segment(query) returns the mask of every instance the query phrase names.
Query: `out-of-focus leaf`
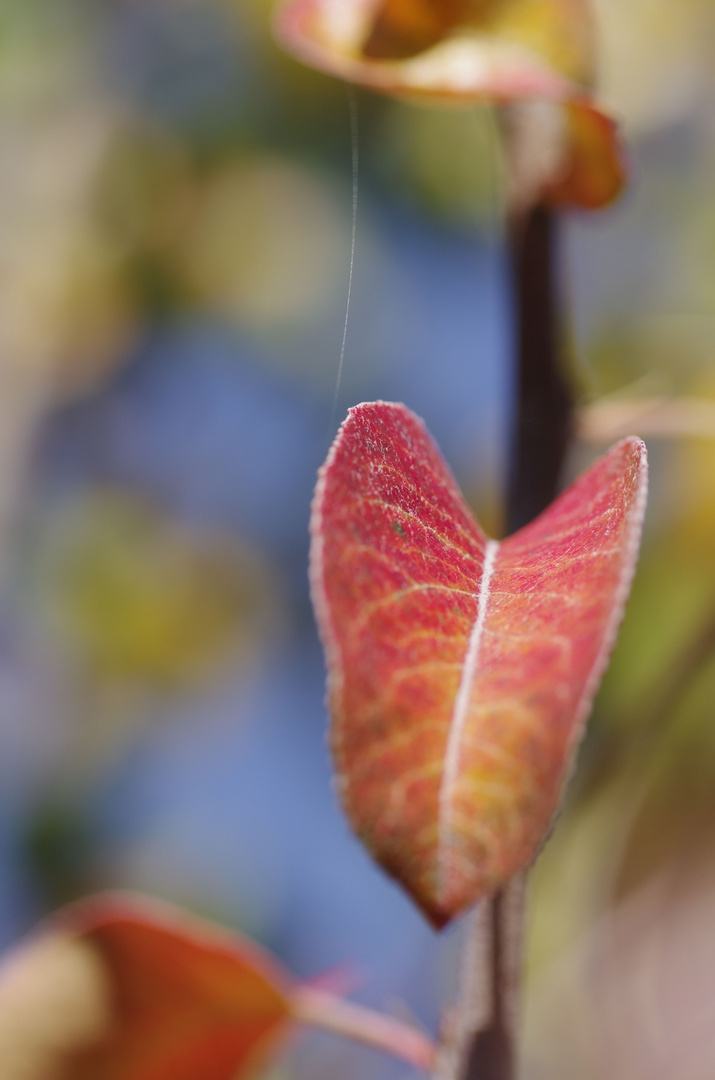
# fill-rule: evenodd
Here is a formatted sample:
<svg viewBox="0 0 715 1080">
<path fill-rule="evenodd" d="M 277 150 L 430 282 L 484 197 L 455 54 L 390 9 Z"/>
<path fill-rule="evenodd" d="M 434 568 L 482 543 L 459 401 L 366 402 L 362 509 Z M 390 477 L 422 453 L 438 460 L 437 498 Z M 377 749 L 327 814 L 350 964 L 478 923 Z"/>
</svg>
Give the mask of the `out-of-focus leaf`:
<svg viewBox="0 0 715 1080">
<path fill-rule="evenodd" d="M 371 16 L 368 34 L 362 45 L 362 54 L 373 59 L 404 59 L 430 48 L 452 33 L 469 31 L 500 41 L 512 42 L 541 56 L 554 69 L 567 77 L 583 83 L 590 82 L 593 68 L 593 37 L 589 6 L 584 0 L 486 0 L 379 0 L 372 4 L 362 4 L 365 11 Z"/>
<path fill-rule="evenodd" d="M 52 1072 L 27 1073 L 27 1080 L 47 1080 L 48 1075 L 63 1080 L 205 1080 L 237 1080 L 252 1073 L 281 1039 L 290 1014 L 289 992 L 293 981 L 276 963 L 253 944 L 165 905 L 119 894 L 86 901 L 67 909 L 57 920 L 56 935 L 64 935 L 67 949 L 80 947 L 93 955 L 93 964 L 101 969 L 105 986 L 104 1025 L 91 1042 L 77 1039 L 76 1051 Z M 27 1031 L 32 1030 L 28 1014 Z"/>
<path fill-rule="evenodd" d="M 399 51 L 396 43 L 391 57 L 374 58 L 365 52 L 365 43 L 370 41 L 378 10 L 377 4 L 358 0 L 291 0 L 278 10 L 275 24 L 277 35 L 286 48 L 304 62 L 325 72 L 381 91 L 419 99 L 465 101 L 473 99 L 507 101 L 534 96 L 558 97 L 566 94 L 571 86 L 569 77 L 552 67 L 546 59 L 526 46 L 522 40 L 481 28 L 475 31 L 468 23 L 463 29 L 474 32 L 455 33 L 459 21 L 433 37 L 428 47 L 412 51 L 406 58 L 393 55 Z M 413 7 L 408 0 L 405 8 Z"/>
<path fill-rule="evenodd" d="M 131 894 L 111 893 L 87 899 L 62 910 L 45 930 L 17 948 L 0 968 L 0 1074 L 4 1080 L 246 1080 L 262 1070 L 296 1023 L 314 1025 L 390 1053 L 422 1070 L 431 1071 L 436 1049 L 425 1033 L 401 1021 L 337 998 L 319 986 L 300 986 L 274 959 L 246 940 L 164 904 Z"/>
<path fill-rule="evenodd" d="M 375 7 L 375 13 L 362 49 L 363 55 L 374 59 L 403 59 L 414 55 L 437 43 L 463 19 L 469 6 L 468 0 L 444 0 L 440 3 L 433 0 L 381 0 Z M 475 9 L 479 6 L 484 14 L 491 6 L 488 1 L 478 5 L 472 5 Z"/>
<path fill-rule="evenodd" d="M 596 209 L 613 201 L 626 183 L 626 173 L 614 120 L 586 99 L 570 101 L 563 110 L 566 133 L 566 150 L 557 176 L 546 185 L 545 198 L 556 205 L 569 205 L 586 209 Z"/>
<path fill-rule="evenodd" d="M 328 661 L 334 749 L 342 798 L 354 828 L 383 866 L 402 882 L 435 925 L 441 925 L 531 863 L 553 818 L 584 722 L 614 642 L 634 568 L 645 504 L 647 456 L 640 440 L 626 439 L 598 461 L 535 521 L 500 544 L 485 538 L 421 422 L 403 406 L 379 402 L 351 409 L 321 472 L 312 513 L 312 584 L 314 603 Z"/>
<path fill-rule="evenodd" d="M 413 99 L 456 104 L 487 101 L 502 105 L 525 101 L 554 101 L 563 111 L 551 176 L 543 177 L 543 187 L 549 200 L 593 209 L 611 201 L 622 188 L 624 173 L 615 126 L 586 94 L 593 78 L 593 37 L 588 5 L 580 0 L 449 0 L 296 0 L 287 0 L 276 14 L 275 27 L 280 42 L 300 60 L 327 73 L 383 92 Z M 528 199 L 542 196 L 529 187 Z"/>
</svg>

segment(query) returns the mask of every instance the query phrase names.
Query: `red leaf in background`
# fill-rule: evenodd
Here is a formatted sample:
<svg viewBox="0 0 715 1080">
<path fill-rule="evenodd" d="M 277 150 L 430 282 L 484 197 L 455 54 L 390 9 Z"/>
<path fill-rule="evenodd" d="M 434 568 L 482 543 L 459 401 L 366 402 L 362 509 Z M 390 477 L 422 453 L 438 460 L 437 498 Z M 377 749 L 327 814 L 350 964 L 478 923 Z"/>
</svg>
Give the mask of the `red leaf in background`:
<svg viewBox="0 0 715 1080">
<path fill-rule="evenodd" d="M 271 958 L 245 939 L 222 931 L 167 905 L 119 895 L 92 899 L 70 907 L 56 922 L 59 929 L 97 950 L 105 969 L 111 1008 L 105 1036 L 75 1056 L 59 1075 L 68 1080 L 237 1080 L 253 1073 L 280 1040 L 290 1016 L 289 993 L 294 981 Z"/>
<path fill-rule="evenodd" d="M 70 906 L 17 946 L 0 962 L 0 1078 L 11 1080 L 247 1080 L 265 1065 L 297 1024 L 318 1027 L 392 1055 L 422 1071 L 432 1072 L 436 1046 L 422 1031 L 393 1017 L 337 997 L 327 989 L 335 975 L 307 984 L 298 984 L 270 957 L 243 937 L 225 932 L 171 906 L 146 898 L 122 893 L 101 895 Z"/>
<path fill-rule="evenodd" d="M 485 538 L 422 423 L 404 405 L 375 402 L 352 408 L 321 471 L 313 505 L 311 575 L 314 605 L 327 656 L 333 745 L 342 800 L 352 825 L 380 863 L 405 886 L 437 927 L 497 888 L 533 860 L 554 816 L 582 728 L 613 644 L 634 569 L 646 497 L 645 445 L 631 437 L 608 452 L 532 523 L 500 544 Z"/>
<path fill-rule="evenodd" d="M 457 28 L 437 18 L 434 32 L 423 51 L 403 50 L 408 55 L 376 58 L 365 53 L 365 47 L 373 38 L 373 18 L 379 14 L 379 6 L 371 0 L 285 0 L 276 13 L 274 24 L 278 41 L 300 61 L 323 72 L 367 87 L 376 91 L 415 100 L 457 104 L 478 101 L 506 102 L 533 97 L 562 99 L 572 93 L 575 86 L 564 73 L 556 69 L 540 54 L 491 33 L 446 33 Z M 416 4 L 408 2 L 404 7 L 415 8 Z"/>
<path fill-rule="evenodd" d="M 516 197 L 517 209 L 544 198 L 554 204 L 594 209 L 612 202 L 625 184 L 623 153 L 617 127 L 591 94 L 594 66 L 594 35 L 590 4 L 585 0 L 283 0 L 273 20 L 276 36 L 285 49 L 308 66 L 379 92 L 416 101 L 454 105 L 485 103 L 501 106 L 529 103 L 550 106 L 548 123 L 537 122 L 527 141 L 527 156 L 538 173 Z"/>
</svg>

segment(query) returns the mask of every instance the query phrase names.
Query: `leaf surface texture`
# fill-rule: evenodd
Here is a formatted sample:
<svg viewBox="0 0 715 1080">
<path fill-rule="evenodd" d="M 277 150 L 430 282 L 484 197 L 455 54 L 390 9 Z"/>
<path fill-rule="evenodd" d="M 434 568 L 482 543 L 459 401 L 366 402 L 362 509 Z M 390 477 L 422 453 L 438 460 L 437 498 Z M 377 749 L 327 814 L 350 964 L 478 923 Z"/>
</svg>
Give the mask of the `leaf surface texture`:
<svg viewBox="0 0 715 1080">
<path fill-rule="evenodd" d="M 556 812 L 573 755 L 618 628 L 634 568 L 646 497 L 646 454 L 640 439 L 628 439 L 611 449 L 530 525 L 500 543 L 486 538 L 422 423 L 403 405 L 375 402 L 352 408 L 321 471 L 313 507 L 311 576 L 314 604 L 327 657 L 333 746 L 342 800 L 353 827 L 380 863 L 402 882 L 435 925 L 442 925 L 475 901 L 495 890 L 533 860 Z"/>
</svg>

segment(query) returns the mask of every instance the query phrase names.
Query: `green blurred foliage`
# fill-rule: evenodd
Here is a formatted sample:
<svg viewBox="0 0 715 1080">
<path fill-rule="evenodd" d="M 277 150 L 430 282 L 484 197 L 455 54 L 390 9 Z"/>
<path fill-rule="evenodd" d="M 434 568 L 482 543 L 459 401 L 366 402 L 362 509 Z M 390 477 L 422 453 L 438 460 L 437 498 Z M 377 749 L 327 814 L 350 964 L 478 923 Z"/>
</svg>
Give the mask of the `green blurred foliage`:
<svg viewBox="0 0 715 1080">
<path fill-rule="evenodd" d="M 206 684 L 230 664 L 233 671 L 251 662 L 268 635 L 274 634 L 277 624 L 275 573 L 256 555 L 233 538 L 190 527 L 130 491 L 104 490 L 90 491 L 43 521 L 39 549 L 31 574 L 39 608 L 62 644 L 76 654 L 93 679 L 143 681 L 156 687 L 174 690 Z"/>
</svg>

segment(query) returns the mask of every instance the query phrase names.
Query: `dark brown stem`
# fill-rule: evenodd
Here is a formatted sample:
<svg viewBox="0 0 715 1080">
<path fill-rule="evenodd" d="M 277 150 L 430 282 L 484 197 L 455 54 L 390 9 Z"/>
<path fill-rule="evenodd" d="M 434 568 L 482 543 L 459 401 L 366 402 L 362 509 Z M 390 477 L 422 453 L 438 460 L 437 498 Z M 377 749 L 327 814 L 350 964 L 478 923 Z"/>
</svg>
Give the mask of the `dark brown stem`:
<svg viewBox="0 0 715 1080">
<path fill-rule="evenodd" d="M 482 901 L 471 916 L 465 947 L 456 1017 L 438 1059 L 437 1080 L 514 1080 L 516 1073 L 516 1031 L 524 890 L 524 875 L 518 874 L 500 892 Z"/>
<path fill-rule="evenodd" d="M 506 510 L 506 532 L 510 533 L 524 526 L 547 507 L 557 493 L 564 459 L 573 428 L 573 398 L 564 372 L 563 351 L 564 339 L 559 317 L 559 299 L 555 252 L 557 236 L 554 214 L 550 209 L 538 205 L 512 221 L 510 233 L 516 314 L 517 398 L 511 439 Z"/>
<path fill-rule="evenodd" d="M 475 1033 L 468 1049 L 464 1069 L 464 1080 L 513 1080 L 516 1068 L 515 1041 L 515 1002 L 517 990 L 519 944 L 521 936 L 521 903 L 515 912 L 505 889 L 486 901 L 490 952 L 489 961 L 491 1012 L 488 1022 Z"/>
<path fill-rule="evenodd" d="M 517 364 L 516 399 L 511 440 L 506 511 L 506 532 L 511 533 L 527 524 L 550 504 L 558 491 L 563 464 L 573 427 L 573 400 L 564 369 L 563 353 L 564 339 L 561 325 L 556 260 L 556 223 L 551 209 L 537 205 L 511 222 L 510 238 L 514 284 Z M 455 1031 L 438 1074 L 450 1080 L 516 1080 L 516 1022 L 520 968 L 520 947 L 523 918 L 523 875 L 519 875 L 500 892 L 482 903 L 476 914 Z"/>
</svg>

